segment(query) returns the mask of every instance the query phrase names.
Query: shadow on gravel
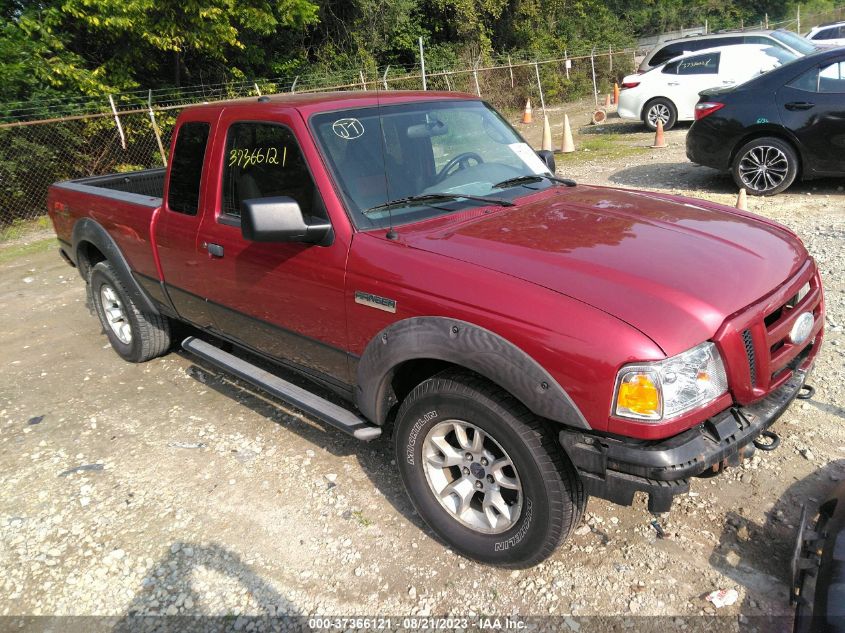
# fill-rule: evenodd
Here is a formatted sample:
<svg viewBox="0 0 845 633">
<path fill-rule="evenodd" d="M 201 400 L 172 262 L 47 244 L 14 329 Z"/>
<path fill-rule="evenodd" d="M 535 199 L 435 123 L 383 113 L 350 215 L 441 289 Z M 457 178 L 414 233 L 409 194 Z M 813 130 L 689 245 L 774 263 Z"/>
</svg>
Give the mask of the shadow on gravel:
<svg viewBox="0 0 845 633">
<path fill-rule="evenodd" d="M 715 193 L 736 193 L 737 189 L 732 179 L 729 175 L 710 168 L 697 165 L 687 162 L 678 163 L 650 162 L 645 164 L 633 166 L 619 170 L 609 176 L 609 180 L 616 184 L 628 186 L 646 187 L 650 189 L 702 189 Z"/>
<path fill-rule="evenodd" d="M 792 484 L 766 514 L 766 521 L 761 525 L 747 519 L 738 512 L 729 512 L 718 544 L 709 557 L 710 566 L 746 588 L 746 597 L 739 609 L 740 613 L 753 617 L 753 624 L 740 629 L 764 633 L 792 633 L 792 621 L 776 615 L 761 617 L 761 605 L 756 604 L 760 600 L 776 602 L 788 609 L 791 580 L 791 562 L 802 505 L 806 505 L 808 516 L 813 516 L 819 503 L 840 480 L 845 479 L 845 460 L 837 460 L 825 465 L 808 476 Z"/>
<path fill-rule="evenodd" d="M 579 133 L 585 135 L 618 134 L 644 133 L 653 135 L 654 131 L 650 130 L 646 125 L 641 122 L 621 119 L 611 112 L 606 123 L 597 125 L 587 124 L 579 128 Z M 674 132 L 680 130 L 686 131 L 690 127 L 691 123 L 680 122 L 668 132 Z"/>
<path fill-rule="evenodd" d="M 303 414 L 301 418 L 287 412 L 293 407 L 223 372 L 192 355 L 180 350 L 176 353 L 192 364 L 187 370 L 189 376 L 208 387 L 248 408 L 272 422 L 283 426 L 309 442 L 328 451 L 333 455 L 341 457 L 354 455 L 371 482 L 394 508 L 411 523 L 432 538 L 437 538 L 417 514 L 405 492 L 397 469 L 393 463 L 394 453 L 390 430 L 373 442 L 361 442 L 331 427 L 327 427 Z M 348 403 L 330 390 L 314 383 L 292 371 L 285 371 L 278 367 L 239 352 L 239 355 L 289 381 L 341 406 L 348 407 Z"/>
<path fill-rule="evenodd" d="M 248 623 L 270 618 L 301 616 L 295 605 L 280 594 L 235 553 L 217 544 L 204 545 L 177 542 L 172 544 L 167 554 L 147 571 L 141 587 L 126 610 L 126 614 L 111 629 L 113 633 L 126 633 L 151 630 L 160 631 L 184 631 L 201 630 L 209 624 L 227 625 L 224 630 L 239 630 L 249 628 Z M 222 591 L 228 591 L 228 596 L 247 594 L 258 609 L 247 617 L 218 612 L 220 608 L 204 603 L 209 594 L 218 594 Z M 223 604 L 227 602 L 218 595 L 215 599 Z M 209 578 L 201 579 L 200 574 L 206 574 Z M 160 590 L 167 596 L 163 599 Z"/>
</svg>

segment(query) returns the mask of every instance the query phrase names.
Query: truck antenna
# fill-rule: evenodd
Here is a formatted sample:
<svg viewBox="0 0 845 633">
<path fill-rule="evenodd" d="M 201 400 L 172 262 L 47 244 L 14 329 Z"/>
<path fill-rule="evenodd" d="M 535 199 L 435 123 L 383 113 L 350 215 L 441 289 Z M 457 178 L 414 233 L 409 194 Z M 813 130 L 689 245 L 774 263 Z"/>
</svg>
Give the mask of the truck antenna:
<svg viewBox="0 0 845 633">
<path fill-rule="evenodd" d="M 385 186 L 386 201 L 390 202 L 389 187 L 389 181 L 387 171 L 387 151 L 381 112 L 380 93 L 378 82 L 376 82 L 376 89 L 377 113 L 379 124 L 379 131 Z M 389 205 L 387 208 L 388 218 L 388 230 L 386 234 L 387 239 L 391 240 L 395 240 L 399 237 L 393 227 L 392 218 L 392 211 Z"/>
</svg>

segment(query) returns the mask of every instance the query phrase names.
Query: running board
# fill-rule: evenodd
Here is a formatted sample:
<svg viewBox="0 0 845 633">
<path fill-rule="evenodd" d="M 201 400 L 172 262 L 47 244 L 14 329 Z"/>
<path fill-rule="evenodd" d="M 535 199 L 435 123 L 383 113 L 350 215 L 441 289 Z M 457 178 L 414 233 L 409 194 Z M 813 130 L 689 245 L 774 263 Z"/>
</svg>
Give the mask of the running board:
<svg viewBox="0 0 845 633">
<path fill-rule="evenodd" d="M 379 437 L 382 431 L 380 427 L 372 425 L 351 411 L 337 405 L 291 383 L 196 337 L 188 337 L 182 343 L 182 348 L 221 369 L 290 404 L 323 422 L 363 441 L 370 441 Z"/>
</svg>

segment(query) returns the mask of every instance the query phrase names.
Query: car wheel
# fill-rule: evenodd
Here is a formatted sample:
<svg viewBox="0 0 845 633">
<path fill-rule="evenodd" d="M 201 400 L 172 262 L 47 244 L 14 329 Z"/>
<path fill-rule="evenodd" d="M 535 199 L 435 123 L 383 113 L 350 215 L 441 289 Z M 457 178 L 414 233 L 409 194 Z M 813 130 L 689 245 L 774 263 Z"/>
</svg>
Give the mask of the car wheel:
<svg viewBox="0 0 845 633">
<path fill-rule="evenodd" d="M 580 479 L 545 424 L 508 393 L 474 374 L 449 370 L 420 383 L 404 400 L 398 412 L 394 436 L 398 467 L 405 487 L 420 516 L 442 539 L 465 556 L 489 564 L 506 567 L 524 567 L 533 565 L 547 558 L 580 521 L 587 500 Z"/>
<path fill-rule="evenodd" d="M 171 343 L 169 320 L 165 317 L 139 311 L 117 276 L 111 264 L 105 260 L 96 264 L 90 271 L 88 289 L 91 301 L 113 349 L 124 359 L 131 362 L 143 362 L 161 355 L 169 349 Z"/>
<path fill-rule="evenodd" d="M 651 101 L 644 107 L 643 114 L 643 121 L 648 128 L 653 131 L 657 129 L 657 124 L 658 120 L 662 121 L 664 130 L 668 130 L 672 128 L 677 121 L 677 112 L 673 103 L 667 99 L 663 98 L 659 98 Z"/>
<path fill-rule="evenodd" d="M 791 145 L 777 138 L 771 137 L 764 137 L 753 140 L 741 147 L 735 156 L 732 165 L 732 175 L 738 187 L 746 189 L 747 193 L 754 195 L 774 195 L 787 189 L 794 181 L 798 172 L 798 157 Z"/>
</svg>

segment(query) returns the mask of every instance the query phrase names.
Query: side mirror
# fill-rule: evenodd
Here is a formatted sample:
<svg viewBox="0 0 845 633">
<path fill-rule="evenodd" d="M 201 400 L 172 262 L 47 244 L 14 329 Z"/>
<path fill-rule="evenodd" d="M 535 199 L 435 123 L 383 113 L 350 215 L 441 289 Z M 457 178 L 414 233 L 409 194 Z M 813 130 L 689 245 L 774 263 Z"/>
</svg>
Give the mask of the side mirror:
<svg viewBox="0 0 845 633">
<path fill-rule="evenodd" d="M 296 242 L 329 245 L 332 234 L 332 225 L 325 220 L 309 223 L 304 216 L 298 203 L 291 197 L 278 197 L 260 198 L 243 200 L 241 204 L 241 232 L 246 240 L 258 242 Z"/>
<path fill-rule="evenodd" d="M 536 153 L 546 166 L 551 173 L 554 174 L 556 168 L 554 156 L 553 152 L 548 150 L 538 150 Z"/>
</svg>

